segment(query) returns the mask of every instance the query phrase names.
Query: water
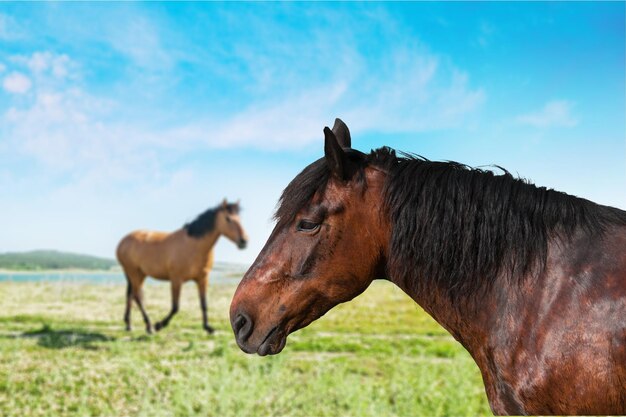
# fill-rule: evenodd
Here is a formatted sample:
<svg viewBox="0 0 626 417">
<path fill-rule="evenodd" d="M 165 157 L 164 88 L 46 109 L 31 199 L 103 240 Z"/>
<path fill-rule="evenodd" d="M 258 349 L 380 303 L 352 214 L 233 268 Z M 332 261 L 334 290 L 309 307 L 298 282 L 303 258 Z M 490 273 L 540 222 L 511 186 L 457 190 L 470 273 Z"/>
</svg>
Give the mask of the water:
<svg viewBox="0 0 626 417">
<path fill-rule="evenodd" d="M 41 272 L 27 271 L 23 272 L 19 271 L 0 271 L 0 282 L 70 282 L 83 283 L 106 284 L 126 284 L 126 279 L 121 271 L 103 272 L 71 271 L 45 271 Z M 209 280 L 211 285 L 218 284 L 237 284 L 248 267 L 241 265 L 222 264 L 217 266 L 211 271 Z M 151 279 L 147 279 L 146 283 L 153 283 L 158 281 Z"/>
</svg>

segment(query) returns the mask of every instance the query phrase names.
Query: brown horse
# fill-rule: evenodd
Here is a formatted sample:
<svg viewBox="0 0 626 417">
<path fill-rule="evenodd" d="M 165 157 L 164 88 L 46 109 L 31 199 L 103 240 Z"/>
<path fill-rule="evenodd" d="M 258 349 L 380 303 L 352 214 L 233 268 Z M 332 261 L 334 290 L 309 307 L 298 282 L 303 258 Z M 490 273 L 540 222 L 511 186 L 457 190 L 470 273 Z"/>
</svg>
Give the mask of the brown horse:
<svg viewBox="0 0 626 417">
<path fill-rule="evenodd" d="M 500 175 L 452 162 L 435 162 L 383 148 L 364 154 L 350 148 L 350 133 L 339 119 L 332 130 L 325 128 L 325 157 L 305 168 L 284 190 L 276 214 L 277 224 L 267 243 L 239 285 L 232 302 L 230 316 L 237 343 L 245 353 L 276 354 L 284 348 L 288 334 L 311 323 L 334 306 L 358 296 L 376 278 L 390 279 L 426 310 L 468 350 L 480 368 L 492 410 L 498 414 L 626 414 L 626 212 L 548 189 L 540 188 L 511 176 L 507 171 Z"/>
<path fill-rule="evenodd" d="M 172 305 L 170 313 L 161 321 L 155 324 L 157 332 L 166 326 L 178 310 L 181 287 L 184 282 L 194 280 L 198 287 L 203 320 L 203 329 L 212 334 L 213 329 L 208 323 L 206 296 L 208 281 L 208 276 L 213 264 L 213 248 L 221 234 L 238 245 L 240 249 L 246 248 L 247 236 L 240 223 L 239 214 L 239 203 L 229 204 L 225 199 L 223 203 L 202 213 L 193 221 L 171 233 L 141 230 L 132 232 L 123 238 L 117 248 L 117 258 L 122 266 L 128 282 L 127 289 L 126 308 L 124 318 L 127 330 L 131 329 L 130 313 L 133 298 L 137 304 L 143 316 L 147 332 L 152 333 L 151 323 L 143 305 L 142 286 L 147 275 L 160 280 L 169 280 L 171 284 Z"/>
</svg>

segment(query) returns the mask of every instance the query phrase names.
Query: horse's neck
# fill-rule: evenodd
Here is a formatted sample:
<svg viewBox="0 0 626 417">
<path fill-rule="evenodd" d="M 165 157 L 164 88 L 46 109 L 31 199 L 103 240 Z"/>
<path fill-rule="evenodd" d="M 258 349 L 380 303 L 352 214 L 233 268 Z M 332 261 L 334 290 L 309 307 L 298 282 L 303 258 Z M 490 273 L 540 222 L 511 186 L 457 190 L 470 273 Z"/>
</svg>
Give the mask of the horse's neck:
<svg viewBox="0 0 626 417">
<path fill-rule="evenodd" d="M 480 364 L 479 358 L 489 356 L 490 349 L 499 349 L 516 340 L 519 333 L 524 331 L 523 322 L 536 306 L 529 301 L 534 300 L 544 300 L 544 288 L 554 285 L 554 279 L 549 270 L 561 270 L 550 263 L 563 257 L 572 245 L 561 242 L 552 241 L 548 243 L 548 256 L 546 268 L 535 276 L 532 271 L 526 276 L 514 279 L 502 275 L 494 280 L 496 284 L 485 288 L 477 289 L 475 293 L 453 298 L 449 296 L 446 290 L 433 285 L 429 288 L 415 289 L 411 282 L 415 277 L 403 277 L 394 279 L 392 270 L 388 272 L 390 279 L 406 293 L 461 343 Z"/>
<path fill-rule="evenodd" d="M 390 280 L 397 285 L 461 343 L 470 353 L 481 345 L 487 335 L 488 330 L 485 326 L 488 322 L 487 310 L 486 306 L 490 304 L 491 293 L 485 292 L 480 300 L 457 300 L 453 303 L 445 292 L 438 288 L 432 288 L 418 292 L 402 281 L 392 279 Z"/>
<path fill-rule="evenodd" d="M 192 239 L 193 245 L 200 250 L 207 253 L 212 250 L 212 249 L 216 243 L 220 236 L 220 233 L 214 230 L 206 234 L 198 239 Z"/>
</svg>

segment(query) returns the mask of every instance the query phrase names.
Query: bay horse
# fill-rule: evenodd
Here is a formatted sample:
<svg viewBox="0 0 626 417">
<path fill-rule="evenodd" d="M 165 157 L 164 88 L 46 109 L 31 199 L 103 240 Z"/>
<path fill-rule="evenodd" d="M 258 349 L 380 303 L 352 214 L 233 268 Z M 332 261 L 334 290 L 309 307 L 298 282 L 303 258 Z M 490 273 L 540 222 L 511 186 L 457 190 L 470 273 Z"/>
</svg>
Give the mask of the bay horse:
<svg viewBox="0 0 626 417">
<path fill-rule="evenodd" d="M 198 215 L 196 219 L 171 233 L 154 231 L 138 230 L 130 233 L 121 240 L 116 251 L 117 258 L 123 269 L 127 280 L 126 305 L 124 319 L 127 330 L 131 330 L 131 309 L 133 299 L 141 311 L 148 333 L 152 333 L 152 326 L 143 304 L 142 286 L 147 275 L 159 280 L 169 280 L 171 284 L 172 305 L 169 314 L 154 326 L 156 331 L 165 328 L 174 315 L 178 312 L 181 287 L 183 283 L 192 280 L 196 282 L 199 294 L 203 328 L 210 334 L 215 330 L 208 324 L 206 295 L 210 270 L 214 262 L 213 248 L 220 236 L 224 235 L 241 249 L 245 249 L 248 238 L 240 222 L 239 211 L 239 203 L 228 203 L 225 199 L 221 204 Z"/>
<path fill-rule="evenodd" d="M 332 129 L 325 127 L 324 157 L 306 167 L 283 191 L 275 216 L 277 223 L 264 247 L 238 286 L 230 308 L 230 318 L 237 344 L 245 353 L 277 354 L 285 347 L 287 335 L 311 323 L 337 304 L 350 300 L 364 291 L 374 279 L 386 279 L 396 284 L 459 341 L 473 357 L 481 372 L 490 406 L 494 414 L 626 414 L 626 212 L 529 183 L 503 171 L 502 175 L 453 162 L 435 162 L 384 147 L 365 154 L 351 148 L 350 131 L 340 119 Z"/>
</svg>

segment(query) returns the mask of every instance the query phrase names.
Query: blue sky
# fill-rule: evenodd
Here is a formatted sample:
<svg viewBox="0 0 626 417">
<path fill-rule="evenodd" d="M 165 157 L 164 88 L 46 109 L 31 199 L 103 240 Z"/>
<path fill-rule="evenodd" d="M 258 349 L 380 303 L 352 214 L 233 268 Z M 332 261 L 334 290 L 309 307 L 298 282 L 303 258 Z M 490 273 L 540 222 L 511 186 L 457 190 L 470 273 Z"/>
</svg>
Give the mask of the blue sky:
<svg viewBox="0 0 626 417">
<path fill-rule="evenodd" d="M 456 160 L 476 166 L 498 164 L 536 183 L 626 210 L 625 3 L 425 3 L 1 3 L 0 15 L 0 251 L 54 248 L 112 257 L 118 240 L 128 231 L 139 228 L 173 230 L 225 197 L 243 200 L 243 222 L 252 240 L 248 250 L 240 251 L 224 240 L 217 245 L 217 260 L 248 263 L 254 259 L 271 231 L 273 209 L 280 192 L 297 172 L 322 155 L 322 128 L 341 116 L 351 129 L 354 147 L 364 151 L 385 145 L 437 159 Z"/>
</svg>

